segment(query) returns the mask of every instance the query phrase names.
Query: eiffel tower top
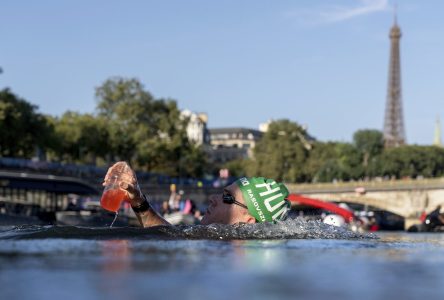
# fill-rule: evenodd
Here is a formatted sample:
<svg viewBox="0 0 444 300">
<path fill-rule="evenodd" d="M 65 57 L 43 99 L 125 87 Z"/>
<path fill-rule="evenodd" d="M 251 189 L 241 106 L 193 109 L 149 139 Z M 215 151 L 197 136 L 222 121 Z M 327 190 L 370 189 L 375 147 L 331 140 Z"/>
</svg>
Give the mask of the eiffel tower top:
<svg viewBox="0 0 444 300">
<path fill-rule="evenodd" d="M 441 129 L 440 120 L 438 116 L 436 120 L 435 130 L 434 141 L 433 145 L 440 147 L 442 147 L 443 146 L 441 140 Z"/>
<path fill-rule="evenodd" d="M 390 31 L 390 35 L 389 35 L 391 39 L 398 39 L 402 36 L 400 28 L 398 25 L 397 20 L 397 6 L 395 3 L 394 12 L 394 23 Z"/>
</svg>

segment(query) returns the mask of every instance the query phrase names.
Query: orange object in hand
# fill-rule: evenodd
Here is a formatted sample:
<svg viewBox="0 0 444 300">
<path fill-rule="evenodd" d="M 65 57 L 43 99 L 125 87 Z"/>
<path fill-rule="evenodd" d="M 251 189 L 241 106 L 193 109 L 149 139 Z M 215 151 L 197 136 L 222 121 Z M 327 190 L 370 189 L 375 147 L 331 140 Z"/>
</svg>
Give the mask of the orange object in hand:
<svg viewBox="0 0 444 300">
<path fill-rule="evenodd" d="M 126 163 L 121 163 L 115 167 L 115 172 L 111 179 L 108 179 L 103 192 L 100 202 L 102 207 L 107 210 L 113 212 L 117 212 L 121 205 L 122 201 L 127 200 L 125 201 L 129 201 L 127 192 L 123 190 L 119 187 L 120 180 L 120 176 L 130 168 Z"/>
<path fill-rule="evenodd" d="M 122 202 L 127 199 L 127 195 L 125 191 L 121 190 L 118 186 L 114 188 L 110 188 L 110 189 L 105 188 L 100 201 L 102 207 L 107 210 L 109 211 L 116 212 L 118 211 L 120 207 Z"/>
</svg>

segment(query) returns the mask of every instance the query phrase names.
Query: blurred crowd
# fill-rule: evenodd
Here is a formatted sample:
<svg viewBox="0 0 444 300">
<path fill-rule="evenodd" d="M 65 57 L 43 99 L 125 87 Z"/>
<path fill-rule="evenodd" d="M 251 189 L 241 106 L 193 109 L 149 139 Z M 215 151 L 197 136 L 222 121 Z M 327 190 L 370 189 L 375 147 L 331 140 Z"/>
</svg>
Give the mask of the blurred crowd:
<svg viewBox="0 0 444 300">
<path fill-rule="evenodd" d="M 171 191 L 169 199 L 163 201 L 161 206 L 160 213 L 168 219 L 168 217 L 176 215 L 177 216 L 191 216 L 194 220 L 194 224 L 202 218 L 202 213 L 193 200 L 189 198 L 184 196 L 184 190 L 177 190 L 175 184 L 170 184 L 170 191 Z M 185 223 L 190 223 L 188 222 L 182 222 Z"/>
</svg>

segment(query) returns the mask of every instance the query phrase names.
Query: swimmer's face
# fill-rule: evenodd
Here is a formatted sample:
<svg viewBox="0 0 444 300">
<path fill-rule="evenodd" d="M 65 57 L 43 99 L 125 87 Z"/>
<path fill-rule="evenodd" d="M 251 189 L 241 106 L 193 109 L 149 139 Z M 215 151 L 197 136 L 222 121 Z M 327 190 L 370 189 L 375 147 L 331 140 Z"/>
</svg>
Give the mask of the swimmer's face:
<svg viewBox="0 0 444 300">
<path fill-rule="evenodd" d="M 223 203 L 222 193 L 217 195 L 211 195 L 209 198 L 209 205 L 201 222 L 202 225 L 215 224 L 225 224 L 248 223 L 254 223 L 256 222 L 255 218 L 250 215 L 247 209 L 241 206 L 234 204 Z M 224 188 L 224 192 L 230 194 L 239 202 L 246 205 L 242 193 L 237 184 L 234 183 Z"/>
</svg>

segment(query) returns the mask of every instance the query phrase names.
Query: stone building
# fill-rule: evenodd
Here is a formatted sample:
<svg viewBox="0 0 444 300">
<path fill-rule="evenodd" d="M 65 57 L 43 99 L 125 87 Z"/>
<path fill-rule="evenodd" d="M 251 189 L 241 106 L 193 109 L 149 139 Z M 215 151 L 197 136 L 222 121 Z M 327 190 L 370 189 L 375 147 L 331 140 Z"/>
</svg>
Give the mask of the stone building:
<svg viewBox="0 0 444 300">
<path fill-rule="evenodd" d="M 207 127 L 208 118 L 207 114 L 203 113 L 195 113 L 188 110 L 181 111 L 181 116 L 184 118 L 188 118 L 189 120 L 187 128 L 187 135 L 190 141 L 194 142 L 198 145 L 210 145 L 209 134 Z"/>
<path fill-rule="evenodd" d="M 261 131 L 247 128 L 235 127 L 231 128 L 217 128 L 209 129 L 211 149 L 209 154 L 211 159 L 215 162 L 222 163 L 233 160 L 238 159 L 251 158 L 253 155 L 253 150 L 257 142 L 259 141 L 263 134 Z"/>
</svg>

